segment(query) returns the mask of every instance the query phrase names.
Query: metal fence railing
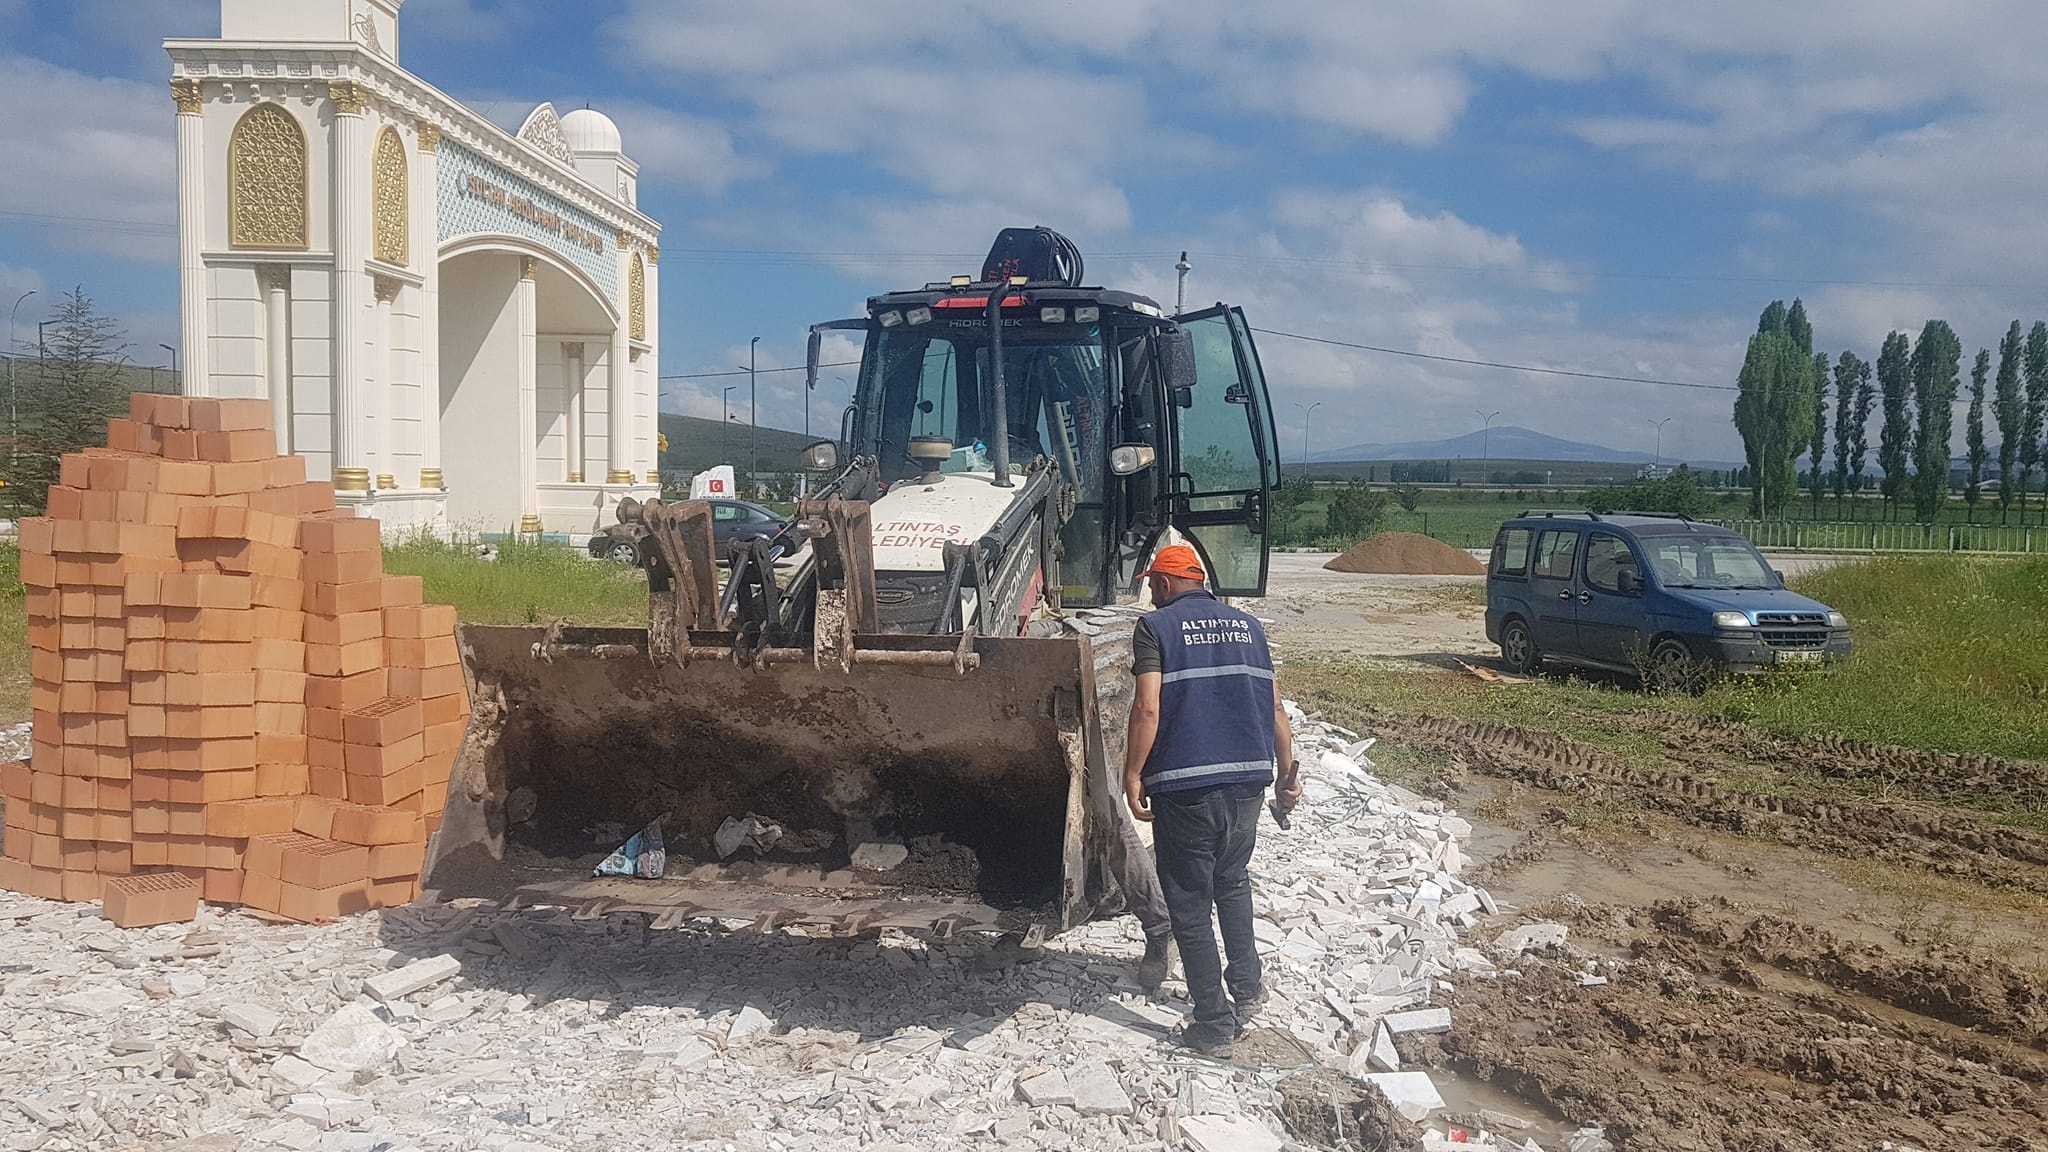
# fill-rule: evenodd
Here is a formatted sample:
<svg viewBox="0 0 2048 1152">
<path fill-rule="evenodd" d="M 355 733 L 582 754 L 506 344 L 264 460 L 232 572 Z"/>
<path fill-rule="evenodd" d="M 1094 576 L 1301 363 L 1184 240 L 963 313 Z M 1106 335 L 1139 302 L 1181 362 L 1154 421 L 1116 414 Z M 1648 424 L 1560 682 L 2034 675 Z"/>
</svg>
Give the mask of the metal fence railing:
<svg viewBox="0 0 2048 1152">
<path fill-rule="evenodd" d="M 1710 521 L 1746 536 L 1756 547 L 1819 551 L 1870 552 L 1922 552 L 1926 551 L 2048 554 L 2048 527 L 2003 525 L 1934 524 L 1893 522 L 1761 521 L 1752 518 Z"/>
</svg>

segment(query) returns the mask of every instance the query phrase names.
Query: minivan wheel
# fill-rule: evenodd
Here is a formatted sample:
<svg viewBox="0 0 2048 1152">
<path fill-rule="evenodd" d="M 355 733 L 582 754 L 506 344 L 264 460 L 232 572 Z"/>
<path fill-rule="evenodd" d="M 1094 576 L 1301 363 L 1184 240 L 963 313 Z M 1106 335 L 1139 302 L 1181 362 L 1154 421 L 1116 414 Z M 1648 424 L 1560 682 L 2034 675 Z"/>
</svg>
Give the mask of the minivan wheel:
<svg viewBox="0 0 2048 1152">
<path fill-rule="evenodd" d="M 1503 661 L 1513 672 L 1523 675 L 1534 675 L 1540 668 L 1543 658 L 1525 621 L 1518 619 L 1511 619 L 1504 624 L 1501 635 L 1500 648 Z"/>
<path fill-rule="evenodd" d="M 623 564 L 632 565 L 638 563 L 639 556 L 637 547 L 632 541 L 619 541 L 612 544 L 604 554 L 606 559 Z"/>
<path fill-rule="evenodd" d="M 1651 648 L 1649 663 L 1649 678 L 1651 686 L 1659 691 L 1697 693 L 1705 689 L 1705 669 L 1683 641 L 1673 638 L 1665 638 Z"/>
</svg>

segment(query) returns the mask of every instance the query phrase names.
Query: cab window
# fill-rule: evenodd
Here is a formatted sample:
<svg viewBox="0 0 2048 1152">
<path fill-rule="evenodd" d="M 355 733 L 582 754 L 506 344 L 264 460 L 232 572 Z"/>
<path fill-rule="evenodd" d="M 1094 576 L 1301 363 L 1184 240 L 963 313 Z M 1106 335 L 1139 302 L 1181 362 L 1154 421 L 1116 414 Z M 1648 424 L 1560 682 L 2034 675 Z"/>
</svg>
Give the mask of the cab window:
<svg viewBox="0 0 2048 1152">
<path fill-rule="evenodd" d="M 1596 532 L 1589 534 L 1585 552 L 1584 573 L 1587 584 L 1598 590 L 1614 593 L 1621 592 L 1619 574 L 1625 570 L 1635 575 L 1639 584 L 1641 575 L 1638 564 L 1627 542 L 1614 534 Z"/>
<path fill-rule="evenodd" d="M 1502 576 L 1523 577 L 1528 573 L 1533 532 L 1526 528 L 1504 528 L 1498 535 L 1494 546 L 1492 567 L 1494 574 Z"/>
<path fill-rule="evenodd" d="M 1573 562 L 1580 533 L 1568 530 L 1547 530 L 1538 535 L 1534 575 L 1544 579 L 1570 580 L 1573 575 Z"/>
</svg>

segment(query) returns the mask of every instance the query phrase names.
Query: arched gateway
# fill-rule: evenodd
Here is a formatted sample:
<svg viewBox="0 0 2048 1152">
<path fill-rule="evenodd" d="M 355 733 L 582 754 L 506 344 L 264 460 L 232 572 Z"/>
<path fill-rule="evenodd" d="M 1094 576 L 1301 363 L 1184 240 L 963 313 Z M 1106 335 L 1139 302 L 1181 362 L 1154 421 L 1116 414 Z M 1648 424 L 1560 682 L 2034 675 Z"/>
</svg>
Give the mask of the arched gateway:
<svg viewBox="0 0 2048 1152">
<path fill-rule="evenodd" d="M 223 0 L 220 40 L 168 40 L 177 125 L 184 386 L 187 394 L 270 398 L 281 450 L 307 457 L 310 474 L 331 476 L 340 501 L 382 518 L 388 529 L 596 531 L 620 498 L 656 490 L 659 225 L 636 209 L 638 172 L 611 120 L 587 108 L 561 116 L 543 103 L 513 136 L 399 67 L 398 0 Z"/>
</svg>

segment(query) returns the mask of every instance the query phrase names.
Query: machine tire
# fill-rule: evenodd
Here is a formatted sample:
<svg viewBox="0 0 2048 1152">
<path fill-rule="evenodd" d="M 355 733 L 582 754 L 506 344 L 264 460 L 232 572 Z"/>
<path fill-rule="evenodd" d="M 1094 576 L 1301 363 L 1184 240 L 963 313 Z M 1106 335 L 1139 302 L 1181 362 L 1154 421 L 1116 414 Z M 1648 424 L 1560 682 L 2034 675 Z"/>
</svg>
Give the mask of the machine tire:
<svg viewBox="0 0 2048 1152">
<path fill-rule="evenodd" d="M 603 554 L 604 559 L 625 565 L 638 565 L 640 558 L 639 549 L 636 543 L 622 540 L 615 542 L 607 547 Z"/>
<path fill-rule="evenodd" d="M 1536 645 L 1527 623 L 1518 616 L 1506 621 L 1502 627 L 1500 646 L 1502 660 L 1511 671 L 1519 675 L 1534 675 L 1541 670 L 1544 657 Z"/>
</svg>

